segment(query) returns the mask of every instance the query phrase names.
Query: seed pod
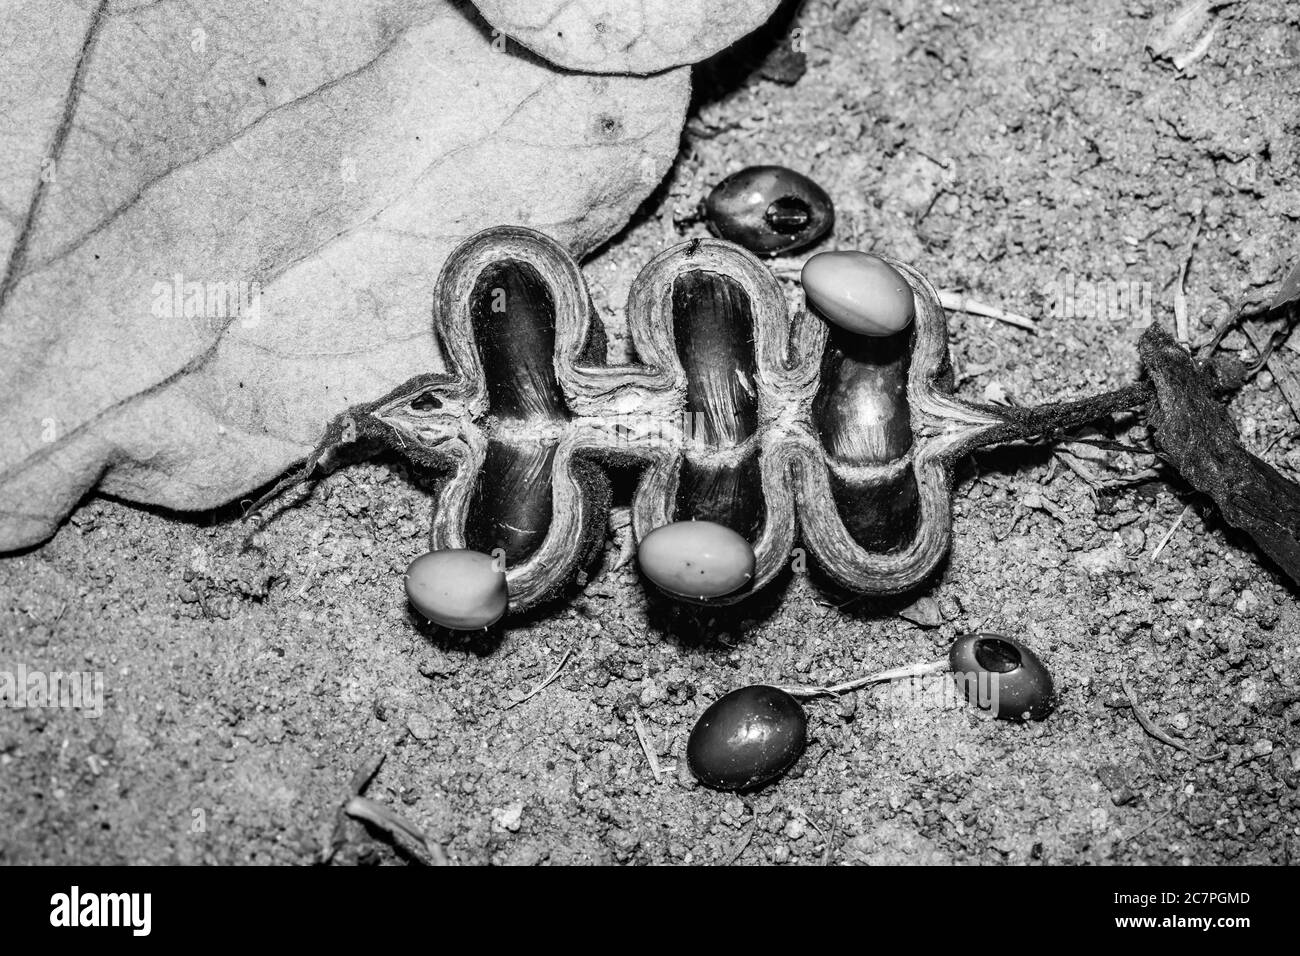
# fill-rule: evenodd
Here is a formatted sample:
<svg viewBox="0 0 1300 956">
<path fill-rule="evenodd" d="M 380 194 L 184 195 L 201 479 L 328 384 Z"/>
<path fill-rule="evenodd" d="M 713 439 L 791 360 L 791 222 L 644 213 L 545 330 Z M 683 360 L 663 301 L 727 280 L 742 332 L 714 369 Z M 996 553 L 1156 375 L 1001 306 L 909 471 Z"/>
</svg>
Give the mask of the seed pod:
<svg viewBox="0 0 1300 956">
<path fill-rule="evenodd" d="M 757 166 L 744 169 L 726 178 L 711 191 L 703 206 L 709 226 L 716 235 L 734 242 L 757 254 L 772 255 L 787 253 L 814 243 L 828 232 L 833 225 L 834 211 L 830 198 L 822 188 L 802 174 L 780 166 Z"/>
<path fill-rule="evenodd" d="M 687 746 L 687 761 L 692 772 L 705 786 L 724 791 L 749 790 L 775 780 L 793 766 L 805 748 L 807 720 L 803 707 L 785 691 L 766 685 L 753 685 L 732 691 L 708 707 L 691 732 Z"/>
<path fill-rule="evenodd" d="M 430 471 L 438 483 L 430 541 L 434 550 L 462 549 L 505 554 L 509 610 L 526 611 L 563 594 L 592 556 L 602 552 L 610 504 L 607 466 L 635 468 L 641 475 L 631 501 L 632 535 L 647 546 L 656 530 L 675 524 L 721 526 L 744 543 L 729 553 L 753 556 L 695 588 L 660 577 L 660 585 L 693 603 L 728 605 L 749 600 L 806 554 L 830 580 L 855 593 L 895 593 L 917 586 L 943 560 L 950 539 L 952 462 L 1005 422 L 989 411 L 951 398 L 945 314 L 926 279 L 902 263 L 883 259 L 913 295 L 915 317 L 894 335 L 866 335 L 803 312 L 791 316 L 781 286 L 759 259 L 731 242 L 711 238 L 687 241 L 654 257 L 632 283 L 626 311 L 636 362 L 612 365 L 580 271 L 569 252 L 539 233 L 519 227 L 497 227 L 474 236 L 453 251 L 435 285 L 433 320 L 447 371 L 420 375 L 383 397 L 346 413 L 354 434 L 381 440 Z M 338 419 L 327 434 L 345 433 Z M 651 560 L 647 580 L 659 573 Z"/>
<path fill-rule="evenodd" d="M 972 705 L 991 712 L 996 717 L 1010 720 L 1043 719 L 1054 707 L 1054 688 L 1051 676 L 1039 658 L 1023 643 L 1013 638 L 997 634 L 975 633 L 959 637 L 951 647 L 949 660 L 959 691 Z"/>
</svg>

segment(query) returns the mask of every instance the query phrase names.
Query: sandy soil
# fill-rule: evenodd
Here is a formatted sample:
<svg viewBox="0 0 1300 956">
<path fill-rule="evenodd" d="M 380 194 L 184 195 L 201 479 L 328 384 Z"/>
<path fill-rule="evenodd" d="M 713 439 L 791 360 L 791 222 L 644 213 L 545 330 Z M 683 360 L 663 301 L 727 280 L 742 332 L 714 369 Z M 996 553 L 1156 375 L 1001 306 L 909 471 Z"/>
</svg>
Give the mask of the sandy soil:
<svg viewBox="0 0 1300 956">
<path fill-rule="evenodd" d="M 102 719 L 45 709 L 0 711 L 0 862 L 312 863 L 327 846 L 354 770 L 379 753 L 388 758 L 367 792 L 418 824 L 459 863 L 1075 863 L 1290 862 L 1300 825 L 1300 607 L 1293 587 L 1174 476 L 1096 493 L 1061 455 L 1007 448 L 971 460 L 957 485 L 953 556 L 938 579 L 908 600 L 833 608 L 837 600 L 801 574 L 760 618 L 696 642 L 653 625 L 633 566 L 612 570 L 627 527 L 617 530 L 604 571 L 568 605 L 486 641 L 450 639 L 413 621 L 401 587 L 402 570 L 423 549 L 430 513 L 424 493 L 384 461 L 339 471 L 267 529 L 264 554 L 240 554 L 236 511 L 185 518 L 89 499 L 46 547 L 0 562 L 0 668 L 102 671 L 107 695 Z M 705 232 L 694 209 L 713 182 L 746 164 L 781 162 L 813 175 L 839 204 L 834 245 L 882 250 L 914 263 L 935 282 L 1043 319 L 1037 337 L 990 319 L 953 315 L 952 350 L 962 394 L 1031 403 L 1078 395 L 1132 379 L 1142 310 L 1052 312 L 1053 283 L 1068 279 L 1148 290 L 1154 319 L 1172 325 L 1175 282 L 1193 244 L 1185 287 L 1193 337 L 1199 340 L 1237 297 L 1267 298 L 1296 249 L 1300 9 L 1278 0 L 1227 7 L 1206 55 L 1182 72 L 1143 51 L 1151 19 L 1166 1 L 808 3 L 790 23 L 807 52 L 807 73 L 790 85 L 751 71 L 770 38 L 698 71 L 699 95 L 676 169 L 635 222 L 586 266 L 598 305 L 614 330 L 631 277 L 661 247 Z M 1049 663 L 1064 699 L 1048 721 L 1023 728 L 879 691 L 811 707 L 809 750 L 788 778 L 743 799 L 698 788 L 682 765 L 686 734 L 707 703 L 742 683 L 829 681 L 943 655 L 955 634 L 978 627 L 1021 635 Z M 1296 415 L 1266 372 L 1231 403 L 1248 446 L 1294 477 L 1300 465 Z M 404 859 L 357 824 L 347 824 L 335 863 L 390 863 Z M 1105 481 L 1145 468 L 1142 456 L 1076 447 L 1083 471 Z M 1124 702 L 1122 673 L 1145 711 L 1196 756 L 1148 737 Z M 923 596 L 938 602 L 939 626 L 921 627 L 897 613 Z M 664 776 L 657 782 L 633 728 L 638 712 Z M 531 700 L 508 708 L 567 656 L 558 680 Z M 1140 419 L 1110 430 L 1125 442 L 1144 438 Z"/>
</svg>

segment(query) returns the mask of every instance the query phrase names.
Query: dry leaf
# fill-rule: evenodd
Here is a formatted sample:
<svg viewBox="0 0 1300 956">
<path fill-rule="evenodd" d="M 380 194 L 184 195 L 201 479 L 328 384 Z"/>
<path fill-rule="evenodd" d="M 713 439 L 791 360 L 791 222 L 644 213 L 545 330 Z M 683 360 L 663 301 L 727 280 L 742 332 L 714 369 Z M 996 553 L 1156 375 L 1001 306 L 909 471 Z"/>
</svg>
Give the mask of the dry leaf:
<svg viewBox="0 0 1300 956">
<path fill-rule="evenodd" d="M 1269 311 L 1275 311 L 1300 301 L 1300 262 L 1297 262 L 1287 274 L 1281 286 L 1269 305 Z"/>
<path fill-rule="evenodd" d="M 0 551 L 38 543 L 93 485 L 129 499 L 183 510 L 214 507 L 258 487 L 310 451 L 323 420 L 418 373 L 441 368 L 430 322 L 431 291 L 441 262 L 459 239 L 491 224 L 522 223 L 547 231 L 582 255 L 616 231 L 661 178 L 675 154 L 690 88 L 687 70 L 646 78 L 576 76 L 494 47 L 489 29 L 470 6 L 446 0 L 229 0 L 209 7 L 170 3 L 66 3 L 36 0 L 0 8 L 0 155 L 0 493 Z"/>
<path fill-rule="evenodd" d="M 1217 21 L 1212 23 L 1213 13 L 1219 9 L 1233 4 L 1237 0 L 1190 0 L 1153 18 L 1146 46 L 1156 59 L 1169 59 L 1180 72 L 1203 57 L 1212 43 L 1218 28 Z"/>
<path fill-rule="evenodd" d="M 590 72 L 647 74 L 705 59 L 756 29 L 771 16 L 780 0 L 478 0 L 478 7 L 489 22 L 502 33 L 563 68 Z"/>
</svg>

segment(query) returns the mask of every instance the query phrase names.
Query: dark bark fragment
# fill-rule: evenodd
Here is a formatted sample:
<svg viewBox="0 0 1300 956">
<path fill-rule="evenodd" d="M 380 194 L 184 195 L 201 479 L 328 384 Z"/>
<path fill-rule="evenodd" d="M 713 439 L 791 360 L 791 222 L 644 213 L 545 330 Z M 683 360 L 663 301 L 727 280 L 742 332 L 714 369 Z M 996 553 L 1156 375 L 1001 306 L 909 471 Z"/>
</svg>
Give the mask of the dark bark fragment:
<svg viewBox="0 0 1300 956">
<path fill-rule="evenodd" d="M 1155 390 L 1156 399 L 1147 411 L 1160 451 L 1194 488 L 1212 497 L 1227 522 L 1244 531 L 1299 585 L 1300 575 L 1300 487 L 1244 448 L 1224 407 L 1215 399 L 1210 380 L 1168 333 L 1154 324 L 1144 334 L 1139 346 L 1143 366 Z"/>
</svg>

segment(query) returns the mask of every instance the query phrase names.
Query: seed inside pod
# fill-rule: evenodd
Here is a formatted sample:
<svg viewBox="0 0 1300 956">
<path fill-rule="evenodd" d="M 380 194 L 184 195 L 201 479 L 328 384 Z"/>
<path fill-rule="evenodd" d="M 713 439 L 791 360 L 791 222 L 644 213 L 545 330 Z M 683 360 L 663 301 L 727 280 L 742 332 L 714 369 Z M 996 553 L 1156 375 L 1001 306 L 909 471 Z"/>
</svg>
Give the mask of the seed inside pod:
<svg viewBox="0 0 1300 956">
<path fill-rule="evenodd" d="M 735 447 L 749 439 L 758 428 L 757 370 L 753 311 L 742 287 L 732 278 L 695 269 L 678 277 L 673 284 L 672 315 L 675 345 L 687 382 L 684 422 L 690 427 L 693 439 L 710 450 Z M 761 520 L 763 501 L 758 455 L 720 460 L 691 448 L 684 457 L 678 475 L 676 514 L 683 518 L 720 523 L 745 536 L 756 536 Z"/>
<path fill-rule="evenodd" d="M 437 625 L 458 630 L 475 630 L 487 627 L 499 620 L 506 611 L 508 602 L 506 576 L 490 555 L 466 549 L 445 549 L 428 552 L 416 558 L 409 566 L 405 576 L 405 587 L 411 604 L 423 615 Z"/>
<path fill-rule="evenodd" d="M 911 356 L 910 338 L 906 333 L 872 338 L 832 327 L 823 359 L 819 388 L 813 407 L 813 421 L 833 467 L 829 477 L 834 502 L 851 536 L 862 547 L 881 553 L 895 550 L 914 538 L 919 513 L 918 490 L 912 469 L 905 469 L 864 482 L 838 470 L 835 466 L 886 465 L 904 458 L 913 441 L 906 385 Z"/>
<path fill-rule="evenodd" d="M 553 490 L 552 467 L 558 445 L 553 442 L 527 442 L 507 443 L 493 440 L 488 443 L 487 452 L 470 505 L 465 530 L 465 541 L 474 550 L 490 554 L 500 547 L 510 565 L 522 564 L 543 544 L 551 523 Z"/>
<path fill-rule="evenodd" d="M 1023 643 L 1013 638 L 997 634 L 978 633 L 959 636 L 950 649 L 949 661 L 959 692 L 972 704 L 1007 720 L 1043 719 L 1054 707 L 1054 688 L 1051 676 L 1039 658 Z"/>
<path fill-rule="evenodd" d="M 852 332 L 870 336 L 885 336 L 900 332 L 912 323 L 915 312 L 915 301 L 912 289 L 903 275 L 879 257 L 858 251 L 823 252 L 810 258 L 802 268 L 801 279 L 808 302 L 828 321 Z"/>
<path fill-rule="evenodd" d="M 679 521 L 656 528 L 643 539 L 638 550 L 638 561 L 647 578 L 664 591 L 680 597 L 703 600 L 733 593 L 752 580 L 755 568 L 755 554 L 748 541 L 736 532 L 722 525 L 707 521 Z"/>
<path fill-rule="evenodd" d="M 834 212 L 830 198 L 822 188 L 802 174 L 780 166 L 757 166 L 744 169 L 726 178 L 713 189 L 705 201 L 704 207 L 709 226 L 715 234 L 759 254 L 772 255 L 788 252 L 811 244 L 826 234 L 833 224 Z"/>
<path fill-rule="evenodd" d="M 481 273 L 470 296 L 471 317 L 487 383 L 491 413 L 505 419 L 566 419 L 569 415 L 554 367 L 555 305 L 543 279 L 531 265 L 509 258 L 491 262 Z"/>
<path fill-rule="evenodd" d="M 708 707 L 691 732 L 687 746 L 687 758 L 691 772 L 707 787 L 725 791 L 744 790 L 760 786 L 782 776 L 797 760 L 805 748 L 807 719 L 802 706 L 785 691 L 766 685 L 753 685 L 730 692 Z"/>
</svg>

